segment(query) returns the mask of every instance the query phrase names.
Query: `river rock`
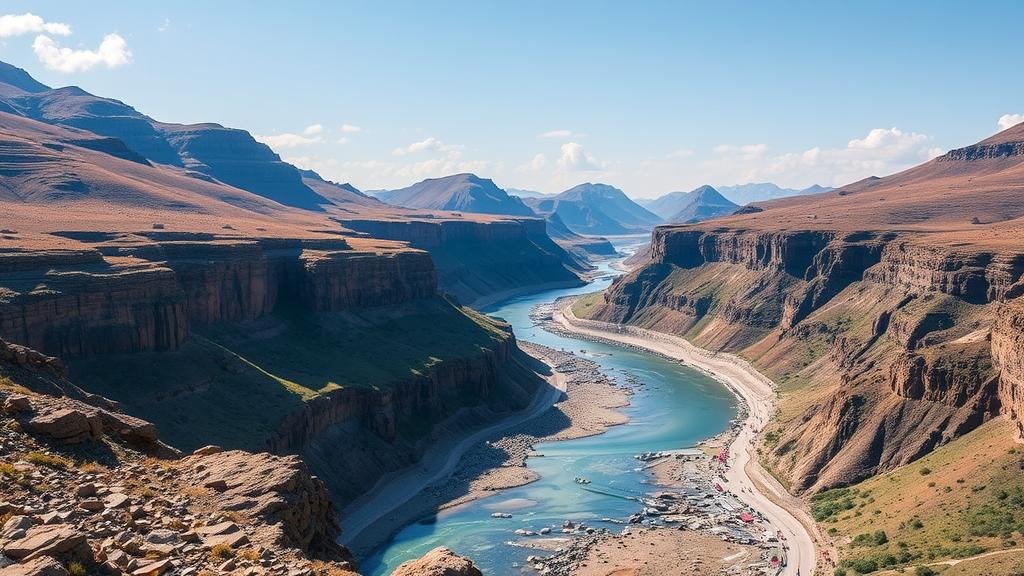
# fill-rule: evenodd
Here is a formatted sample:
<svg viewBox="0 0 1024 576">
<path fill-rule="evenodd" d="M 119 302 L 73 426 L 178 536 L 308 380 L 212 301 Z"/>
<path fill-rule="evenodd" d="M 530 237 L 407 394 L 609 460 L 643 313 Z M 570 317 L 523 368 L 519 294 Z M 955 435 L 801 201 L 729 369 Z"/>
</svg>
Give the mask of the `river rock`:
<svg viewBox="0 0 1024 576">
<path fill-rule="evenodd" d="M 482 576 L 481 571 L 468 559 L 458 556 L 446 547 L 439 547 L 432 550 L 419 559 L 406 562 L 401 565 L 393 572 L 392 576 Z"/>
</svg>

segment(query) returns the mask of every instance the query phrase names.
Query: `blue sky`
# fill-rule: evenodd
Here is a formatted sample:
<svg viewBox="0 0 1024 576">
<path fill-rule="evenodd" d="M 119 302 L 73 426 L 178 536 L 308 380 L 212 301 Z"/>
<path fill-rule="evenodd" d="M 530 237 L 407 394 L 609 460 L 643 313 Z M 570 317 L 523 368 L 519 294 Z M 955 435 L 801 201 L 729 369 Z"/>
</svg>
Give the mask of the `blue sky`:
<svg viewBox="0 0 1024 576">
<path fill-rule="evenodd" d="M 452 172 L 473 171 L 506 186 L 554 192 L 584 181 L 605 181 L 641 198 L 699 185 L 773 181 L 785 186 L 832 185 L 908 167 L 948 149 L 977 141 L 1024 114 L 1024 45 L 1020 42 L 1023 2 L 515 2 L 235 2 L 115 3 L 96 0 L 88 2 L 5 1 L 2 15 L 36 14 L 44 24 L 0 19 L 0 59 L 21 66 L 48 85 L 78 85 L 94 93 L 123 100 L 160 121 L 214 121 L 258 134 L 286 159 L 363 188 L 397 187 Z"/>
</svg>

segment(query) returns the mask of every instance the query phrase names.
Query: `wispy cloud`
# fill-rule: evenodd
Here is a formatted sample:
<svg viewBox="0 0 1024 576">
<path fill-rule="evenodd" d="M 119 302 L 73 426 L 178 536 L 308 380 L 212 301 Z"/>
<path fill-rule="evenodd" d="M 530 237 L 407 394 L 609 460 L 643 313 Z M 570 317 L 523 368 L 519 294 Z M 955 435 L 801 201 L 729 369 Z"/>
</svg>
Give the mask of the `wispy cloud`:
<svg viewBox="0 0 1024 576">
<path fill-rule="evenodd" d="M 558 139 L 563 139 L 572 137 L 574 134 L 571 130 L 563 129 L 555 129 L 557 130 L 551 130 L 540 134 L 537 136 L 541 138 Z"/>
<path fill-rule="evenodd" d="M 455 159 L 460 156 L 464 146 L 448 144 L 434 137 L 429 137 L 421 141 L 415 142 L 404 147 L 397 147 L 391 152 L 395 156 L 403 156 L 426 151 L 435 151 L 444 153 L 450 159 Z"/>
<path fill-rule="evenodd" d="M 30 34 L 36 34 L 43 33 L 62 36 L 67 36 L 71 34 L 71 28 L 68 24 L 56 22 L 47 22 L 41 17 L 31 13 L 26 13 L 19 15 L 8 14 L 0 16 L 0 38 L 7 38 Z"/>
<path fill-rule="evenodd" d="M 800 186 L 815 183 L 841 185 L 873 175 L 887 175 L 941 155 L 943 150 L 931 144 L 932 139 L 927 135 L 893 128 L 873 128 L 863 137 L 849 140 L 845 147 L 824 148 L 815 147 L 800 151 L 768 155 L 768 148 L 765 144 L 743 145 L 721 145 L 714 148 L 715 158 L 701 166 L 709 180 L 732 183 L 770 180 L 780 184 Z"/>
<path fill-rule="evenodd" d="M 353 134 L 360 133 L 364 130 L 361 127 L 346 123 L 341 125 L 341 132 L 348 134 Z"/>
<path fill-rule="evenodd" d="M 270 135 L 253 135 L 256 140 L 265 144 L 276 150 L 290 149 L 324 142 L 324 127 L 320 124 L 313 124 L 308 126 L 300 133 L 285 133 Z"/>
<path fill-rule="evenodd" d="M 167 31 L 171 25 L 171 21 L 169 18 L 165 18 L 163 22 L 157 27 L 157 31 L 162 33 Z"/>
<path fill-rule="evenodd" d="M 694 155 L 695 151 L 693 149 L 685 148 L 679 148 L 668 153 L 665 157 L 672 159 L 677 159 L 688 158 Z"/>
<path fill-rule="evenodd" d="M 46 35 L 40 35 L 35 38 L 32 46 L 33 50 L 40 61 L 48 69 L 64 73 L 71 73 L 87 71 L 99 66 L 114 68 L 128 64 L 132 61 L 132 55 L 124 38 L 115 33 L 105 36 L 96 50 L 80 49 L 79 50 L 63 47 L 58 42 Z"/>
<path fill-rule="evenodd" d="M 998 119 L 997 124 L 1000 130 L 1000 131 L 1008 129 L 1024 121 L 1024 114 L 1004 114 Z"/>
</svg>

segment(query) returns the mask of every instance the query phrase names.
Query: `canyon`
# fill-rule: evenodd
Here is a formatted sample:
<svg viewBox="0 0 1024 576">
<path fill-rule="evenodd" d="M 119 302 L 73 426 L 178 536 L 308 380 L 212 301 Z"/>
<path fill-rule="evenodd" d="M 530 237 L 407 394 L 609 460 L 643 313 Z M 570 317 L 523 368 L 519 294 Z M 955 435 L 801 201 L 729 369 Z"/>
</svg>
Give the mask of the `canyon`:
<svg viewBox="0 0 1024 576">
<path fill-rule="evenodd" d="M 777 383 L 781 397 L 779 410 L 758 438 L 761 461 L 790 491 L 810 498 L 811 505 L 861 488 L 938 450 L 964 450 L 972 431 L 994 429 L 1007 418 L 1020 436 L 1020 299 L 1024 282 L 1024 254 L 1018 241 L 1024 212 L 1018 200 L 1024 176 L 1024 124 L 989 138 L 893 176 L 869 179 L 827 193 L 755 204 L 731 216 L 697 224 L 656 228 L 649 252 L 633 261 L 638 265 L 601 295 L 589 298 L 575 310 L 592 319 L 676 334 L 704 348 L 731 352 L 749 360 Z M 929 480 L 909 478 L 890 490 L 909 498 Z M 906 524 L 914 511 L 901 509 Z M 852 558 L 869 554 L 850 548 Z"/>
</svg>

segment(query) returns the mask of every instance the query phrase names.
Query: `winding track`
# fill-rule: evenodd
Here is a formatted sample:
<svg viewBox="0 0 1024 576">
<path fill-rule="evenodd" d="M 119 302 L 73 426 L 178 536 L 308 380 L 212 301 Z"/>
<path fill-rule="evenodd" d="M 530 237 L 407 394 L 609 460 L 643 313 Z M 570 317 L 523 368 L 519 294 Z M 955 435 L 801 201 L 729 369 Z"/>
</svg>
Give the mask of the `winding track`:
<svg viewBox="0 0 1024 576">
<path fill-rule="evenodd" d="M 675 359 L 704 371 L 727 386 L 748 405 L 748 416 L 730 447 L 729 464 L 725 477 L 731 491 L 741 500 L 753 508 L 760 511 L 787 541 L 789 552 L 788 564 L 782 572 L 783 576 L 807 576 L 815 573 L 817 553 L 816 525 L 799 500 L 790 494 L 764 470 L 752 455 L 756 433 L 767 423 L 773 410 L 775 394 L 772 382 L 747 362 L 731 354 L 709 352 L 679 337 L 638 328 L 577 318 L 572 312 L 571 299 L 554 309 L 553 320 L 570 332 L 599 339 L 609 340 L 644 349 Z"/>
</svg>

